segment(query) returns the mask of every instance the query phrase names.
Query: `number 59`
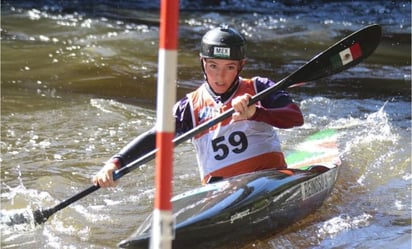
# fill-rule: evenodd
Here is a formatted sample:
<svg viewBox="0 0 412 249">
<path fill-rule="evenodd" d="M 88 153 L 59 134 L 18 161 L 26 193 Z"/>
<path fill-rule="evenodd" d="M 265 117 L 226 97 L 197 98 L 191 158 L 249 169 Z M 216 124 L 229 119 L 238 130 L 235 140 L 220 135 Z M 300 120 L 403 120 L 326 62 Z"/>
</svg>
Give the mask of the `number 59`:
<svg viewBox="0 0 412 249">
<path fill-rule="evenodd" d="M 238 131 L 237 131 L 230 134 L 227 141 L 225 137 L 224 136 L 218 137 L 212 140 L 212 143 L 213 151 L 218 153 L 213 157 L 217 160 L 222 160 L 226 158 L 229 154 L 231 149 L 231 151 L 238 154 L 241 153 L 247 149 L 248 145 L 248 141 L 246 136 L 244 132 Z M 228 141 L 229 145 L 227 143 Z M 230 145 L 231 148 L 229 148 Z"/>
</svg>

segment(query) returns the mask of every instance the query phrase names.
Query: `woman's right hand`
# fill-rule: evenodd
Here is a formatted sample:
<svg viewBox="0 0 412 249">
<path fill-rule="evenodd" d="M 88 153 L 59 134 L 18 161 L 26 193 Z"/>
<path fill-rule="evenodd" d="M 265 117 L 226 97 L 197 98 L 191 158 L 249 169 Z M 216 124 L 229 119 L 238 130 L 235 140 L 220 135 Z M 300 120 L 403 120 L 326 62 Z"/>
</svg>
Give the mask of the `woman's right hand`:
<svg viewBox="0 0 412 249">
<path fill-rule="evenodd" d="M 117 185 L 117 181 L 116 183 L 113 179 L 113 173 L 118 169 L 117 165 L 113 162 L 107 162 L 99 172 L 94 176 L 92 180 L 93 184 L 97 186 L 97 185 L 103 188 L 108 187 L 113 187 Z"/>
<path fill-rule="evenodd" d="M 233 121 L 239 121 L 249 119 L 253 117 L 255 115 L 256 111 L 256 105 L 254 104 L 249 106 L 249 102 L 252 97 L 250 94 L 244 94 L 244 95 L 236 97 L 232 100 L 231 104 L 235 112 L 233 113 L 232 118 Z"/>
</svg>

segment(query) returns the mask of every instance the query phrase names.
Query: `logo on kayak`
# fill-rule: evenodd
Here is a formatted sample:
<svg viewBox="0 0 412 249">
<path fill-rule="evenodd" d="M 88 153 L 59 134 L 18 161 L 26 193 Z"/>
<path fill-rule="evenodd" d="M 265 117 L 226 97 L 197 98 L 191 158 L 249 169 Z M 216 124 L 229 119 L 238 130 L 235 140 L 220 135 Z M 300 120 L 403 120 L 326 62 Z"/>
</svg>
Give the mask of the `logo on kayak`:
<svg viewBox="0 0 412 249">
<path fill-rule="evenodd" d="M 232 223 L 236 220 L 244 217 L 250 214 L 250 209 L 246 209 L 248 210 L 245 210 L 241 212 L 235 214 L 231 216 L 230 221 L 231 219 L 231 223 Z"/>
<path fill-rule="evenodd" d="M 333 173 L 332 171 L 328 171 L 313 178 L 305 182 L 301 185 L 302 199 L 303 200 L 307 199 L 330 188 L 334 182 L 333 177 L 331 174 Z"/>
</svg>

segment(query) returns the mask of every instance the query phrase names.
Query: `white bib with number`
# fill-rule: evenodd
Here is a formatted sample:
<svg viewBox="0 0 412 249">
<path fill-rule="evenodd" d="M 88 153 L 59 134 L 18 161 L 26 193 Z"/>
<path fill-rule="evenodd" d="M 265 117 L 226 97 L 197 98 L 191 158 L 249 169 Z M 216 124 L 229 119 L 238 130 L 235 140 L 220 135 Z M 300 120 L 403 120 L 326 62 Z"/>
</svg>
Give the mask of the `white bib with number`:
<svg viewBox="0 0 412 249">
<path fill-rule="evenodd" d="M 275 168 L 275 166 L 285 167 L 283 156 L 279 140 L 274 127 L 266 123 L 250 120 L 246 120 L 233 122 L 228 118 L 196 136 L 193 140 L 194 145 L 197 152 L 197 158 L 202 180 L 205 181 L 205 176 L 217 175 L 226 176 L 231 175 L 235 175 L 241 172 L 253 171 L 264 168 Z M 217 103 L 203 85 L 196 90 L 188 95 L 190 102 L 192 113 L 192 118 L 195 127 L 216 117 L 225 111 L 231 108 L 231 100 L 235 97 L 248 93 L 254 96 L 256 93 L 255 85 L 253 80 L 241 79 L 239 86 L 231 98 L 224 103 Z M 284 165 L 272 165 L 280 162 Z M 280 158 L 279 160 L 273 158 Z"/>
<path fill-rule="evenodd" d="M 249 158 L 255 158 L 256 162 L 259 160 L 265 160 L 264 158 L 260 158 L 257 156 L 273 152 L 281 152 L 281 146 L 277 135 L 273 127 L 262 122 L 250 121 L 246 120 L 232 123 L 233 124 L 222 126 L 218 129 L 211 131 L 201 137 L 194 140 L 193 142 L 197 152 L 197 159 L 202 178 L 207 175 L 228 166 L 232 166 Z"/>
</svg>

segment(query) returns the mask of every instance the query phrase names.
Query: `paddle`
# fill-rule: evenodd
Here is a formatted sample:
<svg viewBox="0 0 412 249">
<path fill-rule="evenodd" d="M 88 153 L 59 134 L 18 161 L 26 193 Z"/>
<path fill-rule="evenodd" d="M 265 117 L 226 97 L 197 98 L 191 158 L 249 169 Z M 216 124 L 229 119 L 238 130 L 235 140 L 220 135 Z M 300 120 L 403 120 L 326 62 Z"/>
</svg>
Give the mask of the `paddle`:
<svg viewBox="0 0 412 249">
<path fill-rule="evenodd" d="M 370 25 L 348 36 L 327 49 L 313 58 L 308 62 L 273 86 L 257 94 L 251 98 L 249 106 L 263 99 L 268 95 L 273 92 L 293 86 L 297 83 L 316 80 L 345 70 L 359 63 L 372 54 L 379 44 L 381 33 L 381 27 L 378 25 Z M 34 224 L 43 224 L 50 216 L 74 202 L 95 191 L 101 187 L 94 185 L 51 208 L 47 209 L 40 209 L 33 212 Z M 221 114 L 217 117 L 196 127 L 173 140 L 174 145 L 176 146 L 193 137 L 203 131 L 230 117 L 234 112 L 233 108 Z M 141 165 L 155 158 L 156 150 L 154 150 L 130 163 L 114 173 L 115 181 Z M 9 217 L 8 225 L 25 223 L 29 222 L 25 215 L 16 213 L 13 217 Z"/>
</svg>

